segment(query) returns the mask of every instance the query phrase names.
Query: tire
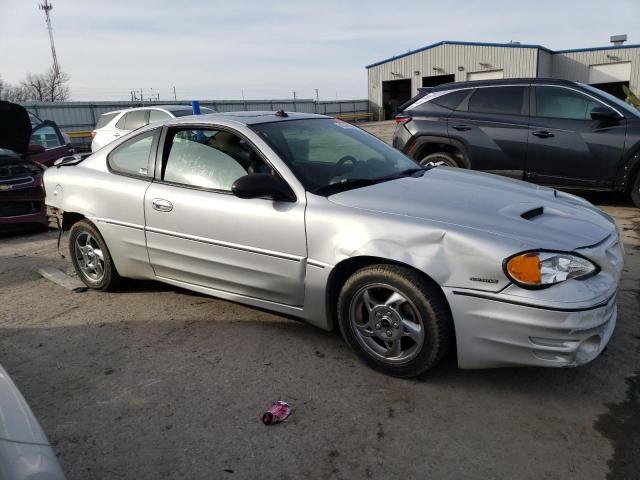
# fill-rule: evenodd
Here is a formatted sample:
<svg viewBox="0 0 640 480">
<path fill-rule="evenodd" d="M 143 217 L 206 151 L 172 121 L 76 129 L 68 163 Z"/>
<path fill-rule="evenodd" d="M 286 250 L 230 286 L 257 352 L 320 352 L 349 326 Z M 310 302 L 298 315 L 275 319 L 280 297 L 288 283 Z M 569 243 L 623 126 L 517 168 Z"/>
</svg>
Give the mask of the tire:
<svg viewBox="0 0 640 480">
<path fill-rule="evenodd" d="M 457 160 L 453 156 L 448 153 L 444 152 L 437 152 L 428 155 L 421 160 L 420 164 L 424 166 L 428 165 L 430 163 L 436 164 L 438 162 L 443 162 L 445 166 L 459 168 L 460 166 Z"/>
<path fill-rule="evenodd" d="M 69 238 L 69 252 L 73 265 L 78 276 L 88 288 L 103 291 L 114 290 L 121 283 L 121 278 L 116 269 L 106 243 L 94 225 L 87 220 L 80 220 L 71 227 Z"/>
<path fill-rule="evenodd" d="M 415 377 L 425 372 L 440 362 L 447 352 L 452 342 L 452 321 L 448 306 L 441 291 L 416 272 L 404 267 L 393 265 L 374 265 L 357 270 L 345 283 L 339 295 L 337 307 L 339 324 L 343 337 L 365 363 L 375 369 L 397 377 Z"/>
<path fill-rule="evenodd" d="M 640 208 L 640 169 L 638 169 L 633 180 L 631 186 L 630 195 L 632 201 L 636 207 Z"/>
</svg>

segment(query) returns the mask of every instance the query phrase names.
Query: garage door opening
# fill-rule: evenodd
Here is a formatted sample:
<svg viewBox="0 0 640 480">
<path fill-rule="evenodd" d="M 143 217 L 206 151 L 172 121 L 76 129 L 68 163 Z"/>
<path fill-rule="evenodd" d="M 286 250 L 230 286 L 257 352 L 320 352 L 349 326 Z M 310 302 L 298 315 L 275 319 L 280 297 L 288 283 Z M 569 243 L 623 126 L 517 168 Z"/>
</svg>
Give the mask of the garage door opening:
<svg viewBox="0 0 640 480">
<path fill-rule="evenodd" d="M 504 70 L 493 70 L 489 71 L 469 72 L 467 74 L 467 80 L 470 81 L 487 80 L 504 79 Z"/>
<path fill-rule="evenodd" d="M 422 77 L 422 87 L 434 87 L 442 84 L 454 82 L 456 77 L 452 74 L 447 74 L 445 75 L 439 75 Z"/>
<path fill-rule="evenodd" d="M 609 63 L 611 64 L 591 65 L 589 68 L 589 84 L 604 91 L 624 100 L 626 96 L 623 90 L 623 85 L 628 87 L 631 76 L 631 62 Z"/>
<path fill-rule="evenodd" d="M 402 80 L 382 81 L 382 87 L 383 91 L 382 100 L 385 120 L 393 119 L 398 112 L 399 114 L 399 107 L 409 100 L 411 97 L 411 79 L 406 79 Z"/>
<path fill-rule="evenodd" d="M 597 88 L 614 96 L 622 100 L 626 100 L 626 95 L 623 89 L 623 86 L 629 87 L 629 81 L 623 82 L 612 82 L 596 84 L 592 84 L 592 86 Z"/>
</svg>

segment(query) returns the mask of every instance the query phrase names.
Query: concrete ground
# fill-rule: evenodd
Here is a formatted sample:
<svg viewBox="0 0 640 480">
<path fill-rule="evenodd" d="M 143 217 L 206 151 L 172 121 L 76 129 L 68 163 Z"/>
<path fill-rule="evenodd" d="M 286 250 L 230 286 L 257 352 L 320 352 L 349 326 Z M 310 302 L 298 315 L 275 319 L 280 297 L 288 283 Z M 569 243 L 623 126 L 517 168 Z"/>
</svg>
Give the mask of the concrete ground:
<svg viewBox="0 0 640 480">
<path fill-rule="evenodd" d="M 593 363 L 573 370 L 511 369 L 476 371 L 459 371 L 451 358 L 420 380 L 398 380 L 372 371 L 359 362 L 338 334 L 324 332 L 296 321 L 153 282 L 129 282 L 120 293 L 73 293 L 42 278 L 35 271 L 46 264 L 71 272 L 71 263 L 57 252 L 55 232 L 0 237 L 0 361 L 19 386 L 51 440 L 69 479 L 233 479 L 361 478 L 508 479 L 638 479 L 640 442 L 640 327 L 637 314 L 640 307 L 640 211 L 621 199 L 600 196 L 589 198 L 617 219 L 626 244 L 626 264 L 619 296 L 619 322 L 608 349 Z M 259 420 L 269 400 L 287 399 L 295 409 L 288 422 L 267 428 Z"/>
</svg>

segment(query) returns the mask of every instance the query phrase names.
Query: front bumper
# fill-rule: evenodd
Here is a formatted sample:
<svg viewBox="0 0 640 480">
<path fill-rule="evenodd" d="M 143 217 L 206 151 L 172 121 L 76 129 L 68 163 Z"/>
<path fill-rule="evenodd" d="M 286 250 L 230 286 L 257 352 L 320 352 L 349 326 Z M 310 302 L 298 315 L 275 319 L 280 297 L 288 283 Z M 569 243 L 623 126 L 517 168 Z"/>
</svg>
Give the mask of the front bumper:
<svg viewBox="0 0 640 480">
<path fill-rule="evenodd" d="M 488 296 L 480 292 L 446 287 L 445 292 L 450 305 L 455 327 L 459 368 L 484 368 L 517 366 L 573 367 L 591 362 L 601 353 L 610 339 L 616 324 L 617 309 L 615 296 L 586 307 L 559 309 L 502 301 L 495 295 Z"/>
<path fill-rule="evenodd" d="M 25 188 L 19 188 L 12 190 L 0 191 L 0 226 L 14 225 L 19 224 L 39 224 L 44 226 L 48 226 L 48 219 L 46 209 L 44 202 L 44 192 L 41 186 L 34 182 L 34 185 L 30 185 Z"/>
</svg>

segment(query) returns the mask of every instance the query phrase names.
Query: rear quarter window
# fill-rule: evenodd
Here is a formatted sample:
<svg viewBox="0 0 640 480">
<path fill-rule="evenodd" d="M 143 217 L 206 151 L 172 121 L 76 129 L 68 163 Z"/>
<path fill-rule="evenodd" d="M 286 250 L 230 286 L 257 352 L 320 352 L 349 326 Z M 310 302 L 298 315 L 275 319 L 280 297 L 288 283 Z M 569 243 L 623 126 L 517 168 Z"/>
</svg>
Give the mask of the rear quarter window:
<svg viewBox="0 0 640 480">
<path fill-rule="evenodd" d="M 102 114 L 99 118 L 96 126 L 95 129 L 97 129 L 101 128 L 105 126 L 118 115 L 119 111 L 114 113 L 110 113 Z"/>
</svg>

